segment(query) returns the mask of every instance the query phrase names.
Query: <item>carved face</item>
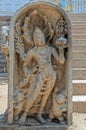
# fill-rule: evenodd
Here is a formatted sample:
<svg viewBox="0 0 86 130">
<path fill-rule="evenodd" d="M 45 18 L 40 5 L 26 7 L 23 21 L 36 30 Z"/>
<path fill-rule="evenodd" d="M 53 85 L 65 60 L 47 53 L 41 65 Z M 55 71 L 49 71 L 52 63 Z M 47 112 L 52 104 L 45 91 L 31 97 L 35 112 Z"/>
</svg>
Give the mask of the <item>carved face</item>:
<svg viewBox="0 0 86 130">
<path fill-rule="evenodd" d="M 44 35 L 41 30 L 37 27 L 36 27 L 34 32 L 33 37 L 35 45 L 36 46 L 44 46 L 45 44 L 45 40 Z"/>
</svg>

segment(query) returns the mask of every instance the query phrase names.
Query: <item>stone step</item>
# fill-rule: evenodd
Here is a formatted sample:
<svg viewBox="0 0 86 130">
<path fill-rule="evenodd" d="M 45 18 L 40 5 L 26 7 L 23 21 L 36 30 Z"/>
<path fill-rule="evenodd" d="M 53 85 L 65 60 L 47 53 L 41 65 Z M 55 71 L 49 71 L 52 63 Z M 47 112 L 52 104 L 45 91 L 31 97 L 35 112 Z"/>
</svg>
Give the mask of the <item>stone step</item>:
<svg viewBox="0 0 86 130">
<path fill-rule="evenodd" d="M 7 81 L 7 78 L 8 74 L 6 73 L 0 73 L 0 79 L 2 76 L 5 80 L 5 76 Z"/>
<path fill-rule="evenodd" d="M 80 52 L 85 51 L 86 51 L 86 44 L 76 44 L 74 45 L 73 43 L 72 50 L 73 51 L 82 51 Z"/>
<path fill-rule="evenodd" d="M 74 24 L 72 23 L 71 25 L 72 29 L 77 28 L 75 29 L 80 29 L 85 30 L 86 26 L 86 24 L 81 23 L 83 24 Z"/>
<path fill-rule="evenodd" d="M 78 25 L 78 27 L 74 27 L 74 29 L 72 26 L 72 35 L 73 33 L 76 34 L 80 32 L 84 32 L 86 35 L 86 28 L 82 28 L 81 26 L 81 29 Z"/>
<path fill-rule="evenodd" d="M 3 59 L 7 58 L 4 56 L 6 55 L 1 54 L 0 55 L 0 60 Z"/>
<path fill-rule="evenodd" d="M 81 34 L 82 35 L 86 35 L 86 26 L 72 26 L 72 31 L 71 29 L 72 33 L 72 35 L 75 34 L 73 35 L 78 34 L 80 35 Z M 81 33 L 80 34 L 80 32 L 81 32 Z"/>
<path fill-rule="evenodd" d="M 0 63 L 0 68 L 6 67 L 8 65 L 5 63 Z"/>
<path fill-rule="evenodd" d="M 86 14 L 70 14 L 70 17 L 72 21 L 78 20 L 76 21 L 82 21 L 80 20 L 85 21 L 86 19 Z"/>
<path fill-rule="evenodd" d="M 83 102 L 79 101 L 81 102 L 73 102 L 73 112 L 82 113 L 86 113 L 86 102 L 85 101 Z"/>
<path fill-rule="evenodd" d="M 83 59 L 77 58 L 73 58 L 72 61 L 72 67 L 75 68 L 86 68 L 86 58 L 81 58 Z"/>
<path fill-rule="evenodd" d="M 4 55 L 4 54 L 1 49 L 0 47 L 0 55 Z"/>
<path fill-rule="evenodd" d="M 74 20 L 71 19 L 71 23 L 73 24 L 77 24 L 75 25 L 80 24 L 86 24 L 86 19 L 84 20 L 76 20 L 78 19 Z"/>
<path fill-rule="evenodd" d="M 6 63 L 6 60 L 5 59 L 1 59 L 0 61 L 0 65 L 2 63 Z"/>
<path fill-rule="evenodd" d="M 72 75 L 73 80 L 86 80 L 86 68 L 73 68 Z"/>
<path fill-rule="evenodd" d="M 86 50 L 85 53 L 82 49 L 82 51 L 83 52 L 79 51 L 76 50 L 72 52 L 72 58 L 86 58 Z"/>
<path fill-rule="evenodd" d="M 73 111 L 75 112 L 82 113 L 86 113 L 86 80 L 73 80 L 73 96 L 74 94 L 73 99 Z"/>
<path fill-rule="evenodd" d="M 86 45 L 86 39 L 80 39 L 78 40 L 72 40 L 72 45 L 77 44 L 79 44 Z"/>
<path fill-rule="evenodd" d="M 76 29 L 77 30 L 81 30 L 79 29 L 84 30 L 86 29 L 86 23 L 85 25 L 81 24 L 83 25 L 78 25 L 72 24 L 72 30 Z"/>
<path fill-rule="evenodd" d="M 84 34 L 72 34 L 73 41 L 74 40 L 76 40 L 83 39 L 81 40 L 86 39 L 86 34 L 82 35 Z"/>
<path fill-rule="evenodd" d="M 0 21 L 10 21 L 11 17 L 12 16 L 3 16 L 5 17 L 1 16 L 0 17 Z"/>
<path fill-rule="evenodd" d="M 73 95 L 86 95 L 86 80 L 73 80 Z"/>
<path fill-rule="evenodd" d="M 76 28 L 72 29 L 72 34 L 84 34 L 82 35 L 86 34 L 86 29 L 82 30 L 84 29 L 78 29 L 80 28 L 76 29 L 74 29 Z"/>
<path fill-rule="evenodd" d="M 84 15 L 80 15 L 76 16 L 76 15 L 71 17 L 71 20 L 74 21 L 85 21 L 86 19 L 86 14 Z"/>
<path fill-rule="evenodd" d="M 9 25 L 9 21 L 0 21 L 0 27 L 4 26 L 8 26 Z"/>
<path fill-rule="evenodd" d="M 86 23 L 85 22 L 83 23 L 84 22 L 80 23 L 76 22 L 77 23 L 72 23 L 72 27 L 84 27 L 85 26 L 86 28 Z"/>
<path fill-rule="evenodd" d="M 6 73 L 7 72 L 7 68 L 5 67 L 1 68 L 0 69 L 0 73 Z"/>
<path fill-rule="evenodd" d="M 78 16 L 80 17 L 72 17 L 71 19 L 72 23 L 74 21 L 85 21 L 86 19 L 86 15 L 85 17 L 81 16 L 83 17 Z"/>
</svg>

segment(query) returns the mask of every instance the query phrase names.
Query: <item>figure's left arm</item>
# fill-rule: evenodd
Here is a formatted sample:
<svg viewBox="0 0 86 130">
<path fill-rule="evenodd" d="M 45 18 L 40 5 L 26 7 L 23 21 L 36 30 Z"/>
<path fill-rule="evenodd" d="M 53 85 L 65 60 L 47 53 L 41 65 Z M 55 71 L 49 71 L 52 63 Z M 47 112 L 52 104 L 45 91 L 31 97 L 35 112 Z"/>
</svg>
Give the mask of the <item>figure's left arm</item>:
<svg viewBox="0 0 86 130">
<path fill-rule="evenodd" d="M 64 64 L 65 61 L 64 50 L 63 48 L 59 48 L 59 54 L 54 47 L 53 49 L 52 47 L 52 54 L 57 61 L 58 62 L 61 64 Z"/>
</svg>

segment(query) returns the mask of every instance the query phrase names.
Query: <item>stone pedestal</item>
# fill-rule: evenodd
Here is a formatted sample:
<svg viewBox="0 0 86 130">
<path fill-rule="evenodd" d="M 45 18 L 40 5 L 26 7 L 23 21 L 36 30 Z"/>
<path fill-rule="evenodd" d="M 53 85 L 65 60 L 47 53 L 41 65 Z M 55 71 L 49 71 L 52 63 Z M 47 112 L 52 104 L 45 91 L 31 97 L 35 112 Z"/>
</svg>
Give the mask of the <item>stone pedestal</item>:
<svg viewBox="0 0 86 130">
<path fill-rule="evenodd" d="M 20 126 L 14 125 L 11 126 L 7 125 L 2 125 L 4 124 L 0 125 L 0 130 L 68 130 L 68 126 L 64 125 L 63 126 L 61 125 L 56 126 L 52 126 L 46 125 L 48 126 L 44 125 L 46 126 L 22 126 L 24 125 Z"/>
</svg>

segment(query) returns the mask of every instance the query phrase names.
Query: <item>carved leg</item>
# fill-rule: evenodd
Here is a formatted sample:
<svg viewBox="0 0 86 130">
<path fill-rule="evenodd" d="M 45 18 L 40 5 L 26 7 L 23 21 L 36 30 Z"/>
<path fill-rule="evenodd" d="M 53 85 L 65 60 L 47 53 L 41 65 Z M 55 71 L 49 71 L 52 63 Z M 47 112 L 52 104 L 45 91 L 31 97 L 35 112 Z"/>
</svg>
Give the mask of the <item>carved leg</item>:
<svg viewBox="0 0 86 130">
<path fill-rule="evenodd" d="M 38 81 L 36 86 L 35 87 L 31 87 L 33 88 L 27 98 L 27 100 L 25 110 L 23 115 L 22 115 L 20 119 L 20 123 L 25 123 L 27 116 L 30 110 L 34 103 L 37 99 L 37 97 L 38 97 L 42 87 L 42 81 L 41 77 L 39 77 L 39 81 Z"/>
<path fill-rule="evenodd" d="M 30 79 L 26 78 L 24 80 L 19 83 L 17 87 L 20 89 L 24 88 L 27 84 L 29 80 Z"/>
<path fill-rule="evenodd" d="M 64 118 L 65 117 L 61 116 L 59 117 L 58 118 L 58 119 L 60 123 L 60 124 L 64 125 L 65 123 Z"/>
<path fill-rule="evenodd" d="M 36 119 L 42 124 L 46 124 L 46 120 L 44 119 L 40 113 L 36 115 Z"/>
<path fill-rule="evenodd" d="M 52 121 L 54 119 L 54 115 L 52 111 L 52 109 L 49 114 L 49 117 Z"/>
<path fill-rule="evenodd" d="M 47 83 L 45 87 L 44 85 L 45 88 L 42 87 L 41 91 L 43 91 L 41 94 L 43 93 L 42 104 L 39 111 L 39 114 L 37 114 L 37 119 L 43 124 L 47 122 L 43 119 L 42 114 L 45 107 L 48 99 L 51 93 L 54 86 L 55 82 L 56 79 L 54 77 L 53 81 L 51 77 L 50 79 L 47 80 Z"/>
<path fill-rule="evenodd" d="M 24 124 L 26 120 L 27 116 L 27 114 L 28 113 L 24 112 L 21 117 L 19 121 L 19 124 Z"/>
</svg>

